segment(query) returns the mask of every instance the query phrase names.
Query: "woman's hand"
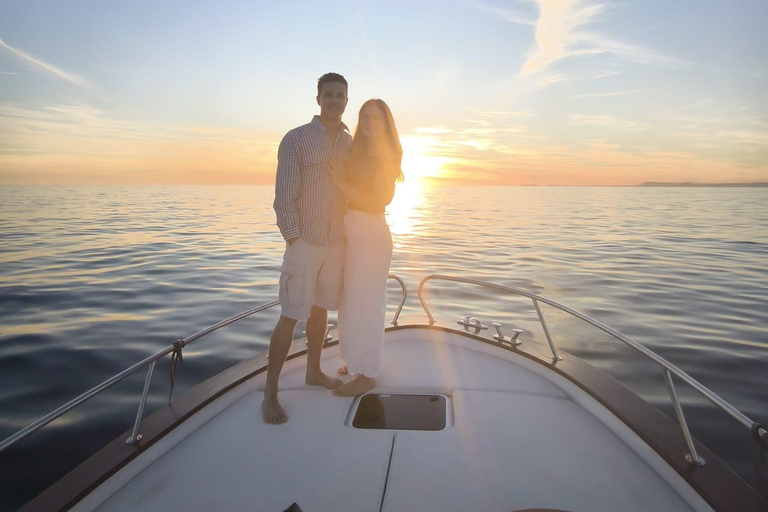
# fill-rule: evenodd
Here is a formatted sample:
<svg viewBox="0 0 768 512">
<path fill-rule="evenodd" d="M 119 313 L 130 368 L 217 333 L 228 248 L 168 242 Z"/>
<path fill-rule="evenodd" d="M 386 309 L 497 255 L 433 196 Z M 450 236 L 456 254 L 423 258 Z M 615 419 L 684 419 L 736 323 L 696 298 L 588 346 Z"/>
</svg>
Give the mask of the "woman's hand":
<svg viewBox="0 0 768 512">
<path fill-rule="evenodd" d="M 327 164 L 327 169 L 329 174 L 331 178 L 334 183 L 340 183 L 344 181 L 343 176 L 343 164 L 341 159 L 339 155 L 332 155 Z"/>
</svg>

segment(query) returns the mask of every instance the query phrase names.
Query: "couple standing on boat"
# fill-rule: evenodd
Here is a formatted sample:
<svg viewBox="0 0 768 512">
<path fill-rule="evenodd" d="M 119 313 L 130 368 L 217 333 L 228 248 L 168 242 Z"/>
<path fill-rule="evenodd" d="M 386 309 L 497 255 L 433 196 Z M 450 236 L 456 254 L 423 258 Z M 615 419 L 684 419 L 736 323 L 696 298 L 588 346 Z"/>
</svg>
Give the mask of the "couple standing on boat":
<svg viewBox="0 0 768 512">
<path fill-rule="evenodd" d="M 280 231 L 287 243 L 279 284 L 281 314 L 270 340 L 268 367 L 262 412 L 265 423 L 284 423 L 288 418 L 278 400 L 278 379 L 290 347 L 297 322 L 306 318 L 307 352 L 306 383 L 332 389 L 337 396 L 355 396 L 372 389 L 381 371 L 386 302 L 386 287 L 392 254 L 392 239 L 384 214 L 385 206 L 392 201 L 396 182 L 402 179 L 401 163 L 402 151 L 394 120 L 388 106 L 378 98 L 363 103 L 354 139 L 341 119 L 348 101 L 348 85 L 344 76 L 329 72 L 318 79 L 316 99 L 321 111 L 309 123 L 287 132 L 279 147 L 274 207 Z M 347 384 L 322 372 L 320 360 L 327 324 L 327 310 L 337 310 L 340 345 L 344 366 L 338 370 L 354 377 Z"/>
</svg>

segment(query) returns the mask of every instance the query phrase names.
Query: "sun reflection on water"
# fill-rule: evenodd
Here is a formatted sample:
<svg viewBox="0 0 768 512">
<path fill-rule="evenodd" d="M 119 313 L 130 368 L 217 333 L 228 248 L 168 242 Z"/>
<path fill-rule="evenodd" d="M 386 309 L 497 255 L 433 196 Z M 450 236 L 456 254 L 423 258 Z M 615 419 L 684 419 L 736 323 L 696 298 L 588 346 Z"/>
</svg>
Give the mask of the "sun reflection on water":
<svg viewBox="0 0 768 512">
<path fill-rule="evenodd" d="M 436 148 L 437 143 L 434 138 L 422 136 L 402 136 L 401 140 L 403 152 L 402 168 L 406 179 L 397 185 L 395 196 L 392 202 L 387 209 L 387 217 L 391 232 L 396 237 L 395 242 L 396 247 L 400 247 L 397 238 L 416 236 L 419 231 L 421 211 L 424 205 L 424 197 L 430 184 L 430 180 L 444 174 L 444 166 L 451 159 L 437 155 Z"/>
<path fill-rule="evenodd" d="M 395 237 L 406 235 L 416 235 L 418 231 L 418 212 L 424 200 L 424 189 L 426 185 L 422 179 L 415 179 L 402 182 L 397 185 L 395 195 L 392 202 L 387 208 L 387 220 L 390 230 Z M 396 247 L 399 247 L 396 240 Z"/>
</svg>

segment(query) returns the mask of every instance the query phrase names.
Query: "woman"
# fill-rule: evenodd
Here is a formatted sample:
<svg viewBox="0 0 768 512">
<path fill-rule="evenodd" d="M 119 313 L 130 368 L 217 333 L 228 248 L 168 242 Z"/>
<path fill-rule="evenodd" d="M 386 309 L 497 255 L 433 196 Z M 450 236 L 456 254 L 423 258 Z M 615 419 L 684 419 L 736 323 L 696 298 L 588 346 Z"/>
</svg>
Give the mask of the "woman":
<svg viewBox="0 0 768 512">
<path fill-rule="evenodd" d="M 383 212 L 394 196 L 395 182 L 402 180 L 401 162 L 402 150 L 392 114 L 385 102 L 378 98 L 365 102 L 360 111 L 358 125 L 348 157 L 344 164 L 334 159 L 329 167 L 334 184 L 347 199 L 347 208 L 344 221 L 345 233 L 345 254 L 342 292 L 339 307 L 339 332 L 341 355 L 347 366 L 340 372 L 355 375 L 352 380 L 334 389 L 333 393 L 338 396 L 356 396 L 375 387 L 375 377 L 381 373 L 386 305 L 386 288 L 392 253 L 392 238 Z"/>
</svg>

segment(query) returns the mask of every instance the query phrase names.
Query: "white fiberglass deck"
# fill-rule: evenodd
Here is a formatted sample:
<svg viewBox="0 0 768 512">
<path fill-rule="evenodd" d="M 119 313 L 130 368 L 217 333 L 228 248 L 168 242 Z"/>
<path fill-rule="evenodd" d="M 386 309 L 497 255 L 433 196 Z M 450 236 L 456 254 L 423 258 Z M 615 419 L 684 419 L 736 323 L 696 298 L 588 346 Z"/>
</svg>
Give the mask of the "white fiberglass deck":
<svg viewBox="0 0 768 512">
<path fill-rule="evenodd" d="M 575 511 L 673 511 L 712 510 L 650 448 L 579 389 L 543 367 L 514 354 L 450 333 L 421 329 L 389 331 L 385 345 L 385 372 L 378 380 L 377 392 L 415 392 L 442 393 L 450 396 L 449 428 L 436 432 L 361 430 L 352 428 L 348 417 L 355 401 L 303 384 L 304 357 L 287 362 L 281 380 L 280 399 L 291 419 L 287 424 L 275 426 L 262 423 L 260 412 L 264 374 L 225 395 L 176 429 L 76 506 L 73 510 L 136 511 L 283 511 L 296 501 L 303 511 L 508 511 L 536 508 Z M 322 364 L 329 373 L 338 367 L 338 346 L 325 350 Z"/>
</svg>

